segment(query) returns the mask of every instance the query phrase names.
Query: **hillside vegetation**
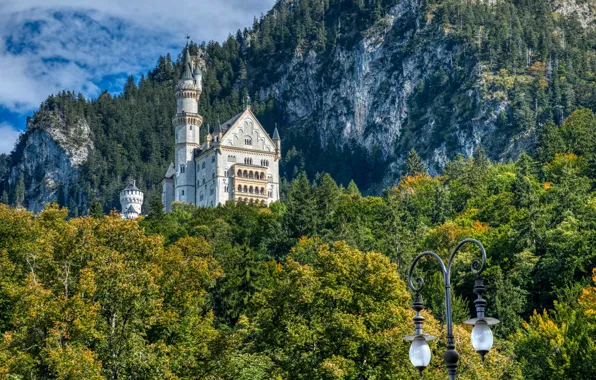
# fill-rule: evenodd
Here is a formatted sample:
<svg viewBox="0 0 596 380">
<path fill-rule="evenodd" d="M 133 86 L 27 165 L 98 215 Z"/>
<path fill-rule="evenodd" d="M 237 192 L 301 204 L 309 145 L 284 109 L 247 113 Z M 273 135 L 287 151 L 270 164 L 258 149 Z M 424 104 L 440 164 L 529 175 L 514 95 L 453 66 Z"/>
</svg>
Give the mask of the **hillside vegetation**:
<svg viewBox="0 0 596 380">
<path fill-rule="evenodd" d="M 99 208 L 93 217 L 67 219 L 68 211 L 53 204 L 37 215 L 0 204 L 0 374 L 14 378 L 111 379 L 154 378 L 239 379 L 393 379 L 418 378 L 408 361 L 408 346 L 400 338 L 413 331 L 411 300 L 404 281 L 408 265 L 417 252 L 433 250 L 443 257 L 460 240 L 469 236 L 480 240 L 488 251 L 488 267 L 484 275 L 487 286 L 488 314 L 501 320 L 495 329 L 496 347 L 483 365 L 469 344 L 469 330 L 460 323 L 470 316 L 473 282 L 468 265 L 478 254 L 476 247 L 465 250 L 456 260 L 453 273 L 455 334 L 462 358 L 460 379 L 555 379 L 592 378 L 596 361 L 596 252 L 593 247 L 596 235 L 596 117 L 589 109 L 575 111 L 560 127 L 549 123 L 541 133 L 535 156 L 524 154 L 515 162 L 493 163 L 480 151 L 470 158 L 458 157 L 447 165 L 443 176 L 430 177 L 416 152 L 410 152 L 402 181 L 379 196 L 363 196 L 353 181 L 345 189 L 326 174 L 311 180 L 302 172 L 291 184 L 285 200 L 266 208 L 232 204 L 208 209 L 179 204 L 171 214 L 164 214 L 154 198 L 149 216 L 138 221 L 123 221 L 118 215 L 102 216 Z M 427 283 L 424 294 L 428 309 L 425 330 L 444 337 L 442 287 L 433 261 L 420 266 Z M 422 378 L 435 379 L 445 375 L 441 356 L 445 338 L 433 344 L 434 359 Z"/>
</svg>

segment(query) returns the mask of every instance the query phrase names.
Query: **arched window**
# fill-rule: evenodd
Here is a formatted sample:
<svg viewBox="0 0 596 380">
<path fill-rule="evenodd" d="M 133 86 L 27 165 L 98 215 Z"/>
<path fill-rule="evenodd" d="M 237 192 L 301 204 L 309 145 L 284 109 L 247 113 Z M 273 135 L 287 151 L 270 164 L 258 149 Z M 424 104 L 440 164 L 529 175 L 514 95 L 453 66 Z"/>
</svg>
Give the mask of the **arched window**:
<svg viewBox="0 0 596 380">
<path fill-rule="evenodd" d="M 268 193 L 268 197 L 271 198 L 272 198 L 272 193 L 271 189 Z"/>
<path fill-rule="evenodd" d="M 252 145 L 252 138 L 250 136 L 246 136 L 245 139 L 245 145 L 250 145 L 248 146 Z"/>
<path fill-rule="evenodd" d="M 249 178 L 251 179 L 255 178 L 254 177 L 253 171 L 249 171 Z"/>
<path fill-rule="evenodd" d="M 229 173 L 228 170 L 225 170 L 224 173 L 224 177 L 228 177 Z"/>
<path fill-rule="evenodd" d="M 242 192 L 242 185 L 238 185 L 238 192 Z"/>
<path fill-rule="evenodd" d="M 238 170 L 237 175 L 238 177 L 242 177 L 242 171 L 240 170 Z"/>
<path fill-rule="evenodd" d="M 243 190 L 246 194 L 248 191 L 248 187 L 245 185 L 244 184 Z"/>
<path fill-rule="evenodd" d="M 180 165 L 180 173 L 182 173 L 180 174 L 185 173 L 185 167 L 184 165 Z"/>
<path fill-rule="evenodd" d="M 265 190 L 262 186 L 260 189 L 260 194 L 263 195 L 264 195 Z"/>
<path fill-rule="evenodd" d="M 248 178 L 248 174 L 247 170 L 244 170 L 243 172 L 243 176 L 244 178 Z"/>
<path fill-rule="evenodd" d="M 249 193 L 253 193 L 253 188 L 251 185 L 249 188 Z"/>
<path fill-rule="evenodd" d="M 260 179 L 263 180 L 265 179 L 265 175 L 262 171 L 260 174 Z"/>
<path fill-rule="evenodd" d="M 224 186 L 224 192 L 228 192 L 228 186 L 226 186 L 228 185 Z"/>
</svg>

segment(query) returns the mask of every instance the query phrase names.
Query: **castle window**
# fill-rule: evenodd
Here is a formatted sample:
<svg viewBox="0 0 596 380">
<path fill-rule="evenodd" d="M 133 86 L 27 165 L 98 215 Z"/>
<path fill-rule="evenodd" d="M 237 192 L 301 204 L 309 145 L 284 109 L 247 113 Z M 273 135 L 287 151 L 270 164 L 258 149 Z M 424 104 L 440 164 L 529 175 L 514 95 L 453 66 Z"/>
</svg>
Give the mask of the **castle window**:
<svg viewBox="0 0 596 380">
<path fill-rule="evenodd" d="M 191 124 L 190 127 L 191 132 L 193 128 Z"/>
<path fill-rule="evenodd" d="M 238 177 L 242 177 L 242 171 L 240 170 L 238 170 L 237 175 Z"/>
<path fill-rule="evenodd" d="M 203 160 L 201 167 L 204 169 L 205 167 L 205 163 Z"/>
<path fill-rule="evenodd" d="M 215 178 L 215 171 L 212 171 L 212 178 Z"/>
<path fill-rule="evenodd" d="M 245 145 L 250 145 L 248 146 L 252 145 L 252 138 L 250 136 L 246 136 L 245 139 Z"/>
<path fill-rule="evenodd" d="M 214 163 L 215 161 L 215 155 L 211 156 L 211 162 Z"/>
<path fill-rule="evenodd" d="M 181 192 L 181 196 L 184 196 L 185 195 L 185 191 L 183 189 Z"/>
<path fill-rule="evenodd" d="M 236 161 L 236 157 L 233 155 L 229 155 L 227 161 L 233 163 L 237 162 Z"/>
<path fill-rule="evenodd" d="M 271 189 L 268 193 L 268 197 L 271 198 L 272 198 L 272 193 Z"/>
<path fill-rule="evenodd" d="M 260 175 L 260 179 L 263 180 L 264 180 L 265 176 L 263 172 L 261 172 Z"/>
<path fill-rule="evenodd" d="M 185 167 L 184 165 L 180 165 L 180 172 L 181 174 L 185 173 Z"/>
<path fill-rule="evenodd" d="M 244 184 L 243 190 L 246 194 L 248 191 L 248 187 L 245 185 Z"/>
<path fill-rule="evenodd" d="M 213 195 L 214 193 L 214 187 L 211 187 L 210 190 L 210 195 Z"/>
<path fill-rule="evenodd" d="M 228 170 L 225 170 L 224 173 L 224 177 L 228 177 L 229 173 Z"/>
<path fill-rule="evenodd" d="M 252 165 L 253 163 L 253 162 L 252 158 L 248 158 L 248 157 L 244 159 L 244 163 L 247 164 L 248 164 Z"/>
<path fill-rule="evenodd" d="M 227 194 L 228 190 L 228 186 L 224 186 L 224 192 L 226 192 Z"/>
<path fill-rule="evenodd" d="M 204 199 L 204 195 L 202 192 L 200 195 L 200 201 L 203 201 Z"/>
<path fill-rule="evenodd" d="M 238 185 L 238 192 L 242 192 L 242 186 L 240 185 Z"/>
<path fill-rule="evenodd" d="M 255 178 L 254 177 L 253 171 L 249 171 L 249 178 L 251 179 Z"/>
<path fill-rule="evenodd" d="M 204 186 L 206 182 L 206 181 L 204 177 L 203 176 L 202 183 Z"/>
</svg>

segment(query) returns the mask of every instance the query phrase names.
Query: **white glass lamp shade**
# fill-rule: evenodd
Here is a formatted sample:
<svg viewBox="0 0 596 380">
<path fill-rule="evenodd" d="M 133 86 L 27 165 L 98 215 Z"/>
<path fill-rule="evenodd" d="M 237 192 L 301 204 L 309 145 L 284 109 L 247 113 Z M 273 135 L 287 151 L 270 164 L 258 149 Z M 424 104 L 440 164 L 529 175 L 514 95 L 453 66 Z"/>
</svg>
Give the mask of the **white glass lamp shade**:
<svg viewBox="0 0 596 380">
<path fill-rule="evenodd" d="M 475 350 L 482 355 L 486 354 L 493 346 L 493 335 L 491 330 L 487 322 L 483 320 L 478 320 L 474 326 L 471 335 L 471 342 Z"/>
<path fill-rule="evenodd" d="M 429 347 L 424 337 L 418 337 L 413 340 L 409 352 L 409 357 L 411 362 L 413 366 L 421 371 L 423 369 L 428 366 L 431 358 L 431 352 Z"/>
</svg>

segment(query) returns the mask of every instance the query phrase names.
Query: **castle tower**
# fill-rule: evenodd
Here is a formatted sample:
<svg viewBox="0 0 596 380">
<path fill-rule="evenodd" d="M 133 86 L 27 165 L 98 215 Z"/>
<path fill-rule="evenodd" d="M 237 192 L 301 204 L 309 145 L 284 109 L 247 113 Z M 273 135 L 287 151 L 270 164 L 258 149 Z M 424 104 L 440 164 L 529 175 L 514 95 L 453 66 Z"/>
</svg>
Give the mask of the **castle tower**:
<svg viewBox="0 0 596 380">
<path fill-rule="evenodd" d="M 275 156 L 277 160 L 281 159 L 281 141 L 277 127 L 275 127 L 272 139 L 275 145 Z"/>
<path fill-rule="evenodd" d="M 141 214 L 142 210 L 142 206 L 144 198 L 144 193 L 140 189 L 136 187 L 134 180 L 132 183 L 128 185 L 125 189 L 121 191 L 120 196 L 120 200 L 122 209 L 122 213 L 123 218 L 128 219 L 136 219 Z"/>
<path fill-rule="evenodd" d="M 175 91 L 175 95 L 177 102 L 177 112 L 173 120 L 173 124 L 175 131 L 175 158 L 174 201 L 178 202 L 195 203 L 196 182 L 196 175 L 194 163 L 194 152 L 200 145 L 200 128 L 204 119 L 198 113 L 198 104 L 202 90 L 202 74 L 198 65 L 193 71 L 193 63 L 191 59 L 188 44 L 184 56 L 182 73 Z"/>
</svg>

